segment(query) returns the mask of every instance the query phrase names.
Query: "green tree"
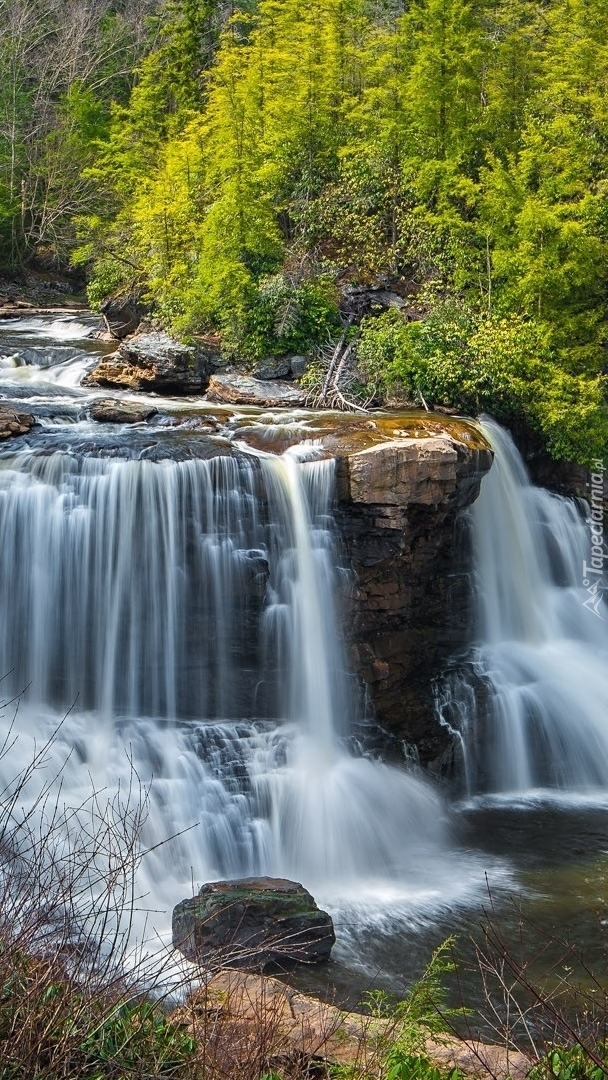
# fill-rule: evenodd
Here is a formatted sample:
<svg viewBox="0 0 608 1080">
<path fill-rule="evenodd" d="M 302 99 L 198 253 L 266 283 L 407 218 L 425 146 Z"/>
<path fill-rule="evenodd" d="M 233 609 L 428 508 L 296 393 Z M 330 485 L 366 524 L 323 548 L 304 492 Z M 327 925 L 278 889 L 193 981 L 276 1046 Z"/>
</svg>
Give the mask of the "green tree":
<svg viewBox="0 0 608 1080">
<path fill-rule="evenodd" d="M 542 323 L 567 372 L 596 374 L 605 367 L 607 331 L 605 306 L 608 295 L 608 186 L 608 110 L 605 103 L 608 86 L 608 14 L 601 3 L 565 0 L 549 14 L 550 27 L 539 90 L 530 99 L 519 148 L 502 161 L 494 155 L 484 177 L 482 220 L 491 238 L 495 301 L 499 310 L 517 312 Z"/>
</svg>

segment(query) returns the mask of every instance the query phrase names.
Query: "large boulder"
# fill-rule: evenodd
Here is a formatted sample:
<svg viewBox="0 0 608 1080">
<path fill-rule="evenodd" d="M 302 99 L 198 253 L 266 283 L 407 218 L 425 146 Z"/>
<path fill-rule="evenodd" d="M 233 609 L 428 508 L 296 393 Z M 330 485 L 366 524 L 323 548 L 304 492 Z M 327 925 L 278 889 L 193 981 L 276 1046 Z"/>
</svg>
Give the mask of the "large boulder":
<svg viewBox="0 0 608 1080">
<path fill-rule="evenodd" d="M 254 377 L 261 380 L 270 380 L 283 379 L 290 375 L 290 363 L 289 358 L 285 357 L 276 358 L 274 357 L 267 357 L 256 366 L 253 372 Z"/>
<path fill-rule="evenodd" d="M 300 355 L 295 355 L 289 358 L 290 373 L 295 378 L 301 378 L 307 371 L 312 363 L 312 359 L 310 356 Z"/>
<path fill-rule="evenodd" d="M 121 343 L 117 352 L 103 358 L 94 370 L 81 381 L 83 385 L 127 388 L 136 391 L 152 391 L 171 394 L 199 394 L 205 391 L 209 382 L 209 375 L 218 358 L 203 346 L 189 346 L 178 342 L 163 333 L 154 332 L 137 336 Z"/>
<path fill-rule="evenodd" d="M 233 374 L 215 375 L 210 379 L 207 394 L 208 401 L 232 404 L 248 404 L 271 408 L 280 407 L 304 407 L 307 398 L 303 391 L 289 383 L 278 380 L 264 381 L 252 377 Z"/>
<path fill-rule="evenodd" d="M 184 900 L 174 908 L 172 925 L 173 945 L 188 958 L 208 966 L 230 966 L 260 971 L 273 966 L 288 966 L 298 963 L 316 964 L 328 960 L 335 938 L 332 920 L 329 914 L 319 909 L 310 893 L 301 884 L 286 879 L 261 877 L 222 881 L 203 885 L 198 895 Z"/>
<path fill-rule="evenodd" d="M 35 423 L 35 417 L 30 414 L 16 410 L 8 406 L 0 405 L 0 440 L 27 433 Z"/>
</svg>

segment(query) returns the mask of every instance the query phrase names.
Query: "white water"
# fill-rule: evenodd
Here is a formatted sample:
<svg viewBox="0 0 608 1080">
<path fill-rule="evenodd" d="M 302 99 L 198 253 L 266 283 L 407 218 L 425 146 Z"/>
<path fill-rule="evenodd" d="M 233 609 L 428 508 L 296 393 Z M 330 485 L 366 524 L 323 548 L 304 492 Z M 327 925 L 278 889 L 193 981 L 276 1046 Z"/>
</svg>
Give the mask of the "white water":
<svg viewBox="0 0 608 1080">
<path fill-rule="evenodd" d="M 35 443 L 13 454 L 6 448 L 0 460 L 0 663 L 4 698 L 22 695 L 14 723 L 15 741 L 0 760 L 0 788 L 10 786 L 44 741 L 50 740 L 43 767 L 36 770 L 20 796 L 25 812 L 48 785 L 85 826 L 94 790 L 101 806 L 147 790 L 147 817 L 139 843 L 144 854 L 134 885 L 138 900 L 130 933 L 153 953 L 167 946 L 172 906 L 206 880 L 261 873 L 296 878 L 339 916 L 337 953 L 353 927 L 391 915 L 391 930 L 469 899 L 480 887 L 482 866 L 451 851 L 440 798 L 418 775 L 354 753 L 348 738 L 356 703 L 337 629 L 334 601 L 341 571 L 332 528 L 333 462 L 299 462 L 291 455 L 154 461 L 126 458 L 130 435 L 119 457 L 94 455 Z"/>
<path fill-rule="evenodd" d="M 476 643 L 466 672 L 445 683 L 439 708 L 443 719 L 460 737 L 468 795 L 484 792 L 535 796 L 550 791 L 574 797 L 605 794 L 608 784 L 608 607 L 603 600 L 604 620 L 584 605 L 589 593 L 583 586 L 583 564 L 590 559 L 590 533 L 577 503 L 531 485 L 522 461 L 509 435 L 493 422 L 483 425 L 495 451 L 495 461 L 471 514 L 476 596 Z"/>
<path fill-rule="evenodd" d="M 95 346 L 93 341 L 87 341 L 100 325 L 99 319 L 93 317 L 81 318 L 69 315 L 43 319 L 34 317 L 3 320 L 0 324 L 0 382 L 17 387 L 24 384 L 73 389 L 79 386 L 81 379 L 92 366 L 93 359 L 90 349 Z"/>
</svg>

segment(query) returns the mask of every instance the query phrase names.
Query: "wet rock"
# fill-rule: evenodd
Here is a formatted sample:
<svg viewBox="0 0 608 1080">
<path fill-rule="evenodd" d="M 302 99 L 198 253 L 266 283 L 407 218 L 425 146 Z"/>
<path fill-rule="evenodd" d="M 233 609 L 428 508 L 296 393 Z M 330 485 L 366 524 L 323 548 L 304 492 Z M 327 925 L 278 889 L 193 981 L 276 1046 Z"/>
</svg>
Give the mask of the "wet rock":
<svg viewBox="0 0 608 1080">
<path fill-rule="evenodd" d="M 94 370 L 81 381 L 84 386 L 116 386 L 138 391 L 154 391 L 171 394 L 196 394 L 204 392 L 209 382 L 209 373 L 218 359 L 203 346 L 188 346 L 178 342 L 163 333 L 150 333 L 141 335 L 122 342 L 117 352 L 103 358 Z"/>
<path fill-rule="evenodd" d="M 280 358 L 268 357 L 257 366 L 253 371 L 253 375 L 256 379 L 265 380 L 283 379 L 290 375 L 290 363 L 288 358 Z"/>
<path fill-rule="evenodd" d="M 400 310 L 407 310 L 407 301 L 401 296 L 382 284 L 366 286 L 359 286 L 347 285 L 342 287 L 340 294 L 340 308 L 343 314 L 349 316 L 354 320 L 359 320 L 366 315 L 374 312 L 378 313 L 389 308 L 396 308 Z"/>
<path fill-rule="evenodd" d="M 285 879 L 261 877 L 218 882 L 204 885 L 196 897 L 184 900 L 174 908 L 172 925 L 173 945 L 188 958 L 208 966 L 228 966 L 260 971 L 274 965 L 289 966 L 298 963 L 316 964 L 328 960 L 335 937 L 331 916 L 319 909 L 310 893 L 298 883 Z"/>
<path fill-rule="evenodd" d="M 90 418 L 101 423 L 125 424 L 142 423 L 154 416 L 159 411 L 153 406 L 148 406 L 116 399 L 99 399 L 92 404 L 89 410 Z"/>
<path fill-rule="evenodd" d="M 250 376 L 244 376 L 233 374 L 211 376 L 206 398 L 210 401 L 231 404 L 248 404 L 269 407 L 303 407 L 307 398 L 304 392 L 291 384 L 277 380 L 268 385 L 268 383 Z"/>
<path fill-rule="evenodd" d="M 435 720 L 433 686 L 451 658 L 466 646 L 470 629 L 471 601 L 469 567 L 458 517 L 477 497 L 482 479 L 492 464 L 492 452 L 477 434 L 470 444 L 446 432 L 423 438 L 394 439 L 353 453 L 338 464 L 340 502 L 338 513 L 340 532 L 356 581 L 345 625 L 351 664 L 367 686 L 379 722 L 405 742 L 415 746 L 424 765 L 437 760 L 449 749 L 449 737 Z"/>
<path fill-rule="evenodd" d="M 133 297 L 125 297 L 121 298 L 109 297 L 102 304 L 100 308 L 106 327 L 112 338 L 121 340 L 137 330 L 143 314 L 143 309 Z"/>
<path fill-rule="evenodd" d="M 0 405 L 0 440 L 27 433 L 31 429 L 35 422 L 35 417 L 28 413 L 18 411 L 6 406 Z"/>
</svg>

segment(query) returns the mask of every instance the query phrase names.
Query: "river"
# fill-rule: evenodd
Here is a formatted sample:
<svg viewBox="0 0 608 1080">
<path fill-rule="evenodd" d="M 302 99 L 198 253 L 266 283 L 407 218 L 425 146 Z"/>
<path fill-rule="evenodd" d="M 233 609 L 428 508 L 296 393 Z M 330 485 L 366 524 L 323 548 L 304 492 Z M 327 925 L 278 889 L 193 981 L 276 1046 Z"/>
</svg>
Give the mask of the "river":
<svg viewBox="0 0 608 1080">
<path fill-rule="evenodd" d="M 25 809 L 42 818 L 41 792 L 58 789 L 83 830 L 93 797 L 117 807 L 125 795 L 146 802 L 130 949 L 143 948 L 149 967 L 167 962 L 172 906 L 206 880 L 264 872 L 299 879 L 333 916 L 338 939 L 328 967 L 299 975 L 301 984 L 352 1001 L 373 985 L 403 993 L 444 936 L 459 934 L 464 958 L 492 907 L 515 939 L 521 904 L 542 933 L 571 926 L 589 954 L 600 956 L 608 867 L 608 643 L 604 625 L 583 607 L 576 577 L 586 529 L 574 504 L 531 489 L 512 452 L 495 429 L 490 432 L 499 456 L 472 511 L 478 608 L 469 657 L 438 691 L 438 720 L 451 727 L 462 750 L 460 784 L 440 788 L 415 768 L 381 761 L 353 728 L 357 707 L 333 605 L 345 568 L 332 521 L 333 463 L 319 454 L 319 427 L 332 421 L 308 412 L 226 408 L 195 399 L 153 398 L 159 413 L 147 425 L 96 424 L 86 412 L 93 399 L 114 395 L 80 387 L 80 379 L 107 347 L 89 336 L 98 321 L 86 313 L 0 322 L 0 401 L 34 412 L 39 422 L 29 435 L 0 445 L 0 674 L 11 737 L 0 760 L 1 779 L 7 791 L 48 739 L 43 769 L 36 769 L 19 795 Z M 468 1000 L 483 999 L 478 976 L 467 971 L 462 981 Z M 488 706 L 480 712 L 478 685 Z"/>
</svg>

